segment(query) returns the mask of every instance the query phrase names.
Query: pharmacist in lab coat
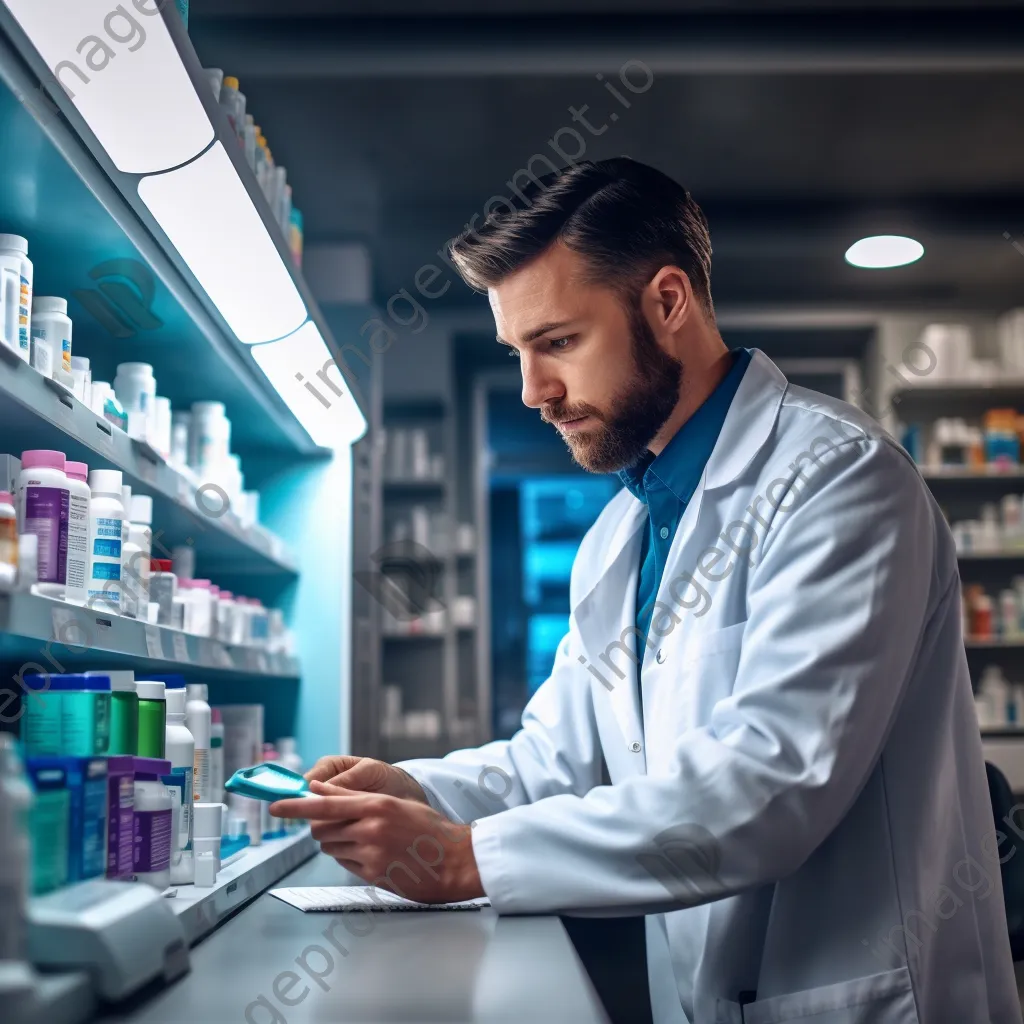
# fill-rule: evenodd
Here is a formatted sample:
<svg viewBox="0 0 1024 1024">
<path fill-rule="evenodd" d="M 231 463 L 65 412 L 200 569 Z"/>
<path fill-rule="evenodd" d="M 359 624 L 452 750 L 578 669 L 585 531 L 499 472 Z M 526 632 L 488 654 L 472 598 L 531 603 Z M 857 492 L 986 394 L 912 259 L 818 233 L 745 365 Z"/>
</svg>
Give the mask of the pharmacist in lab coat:
<svg viewBox="0 0 1024 1024">
<path fill-rule="evenodd" d="M 911 458 L 873 419 L 842 402 L 793 386 L 761 351 L 728 351 L 716 327 L 710 292 L 710 241 L 704 216 L 683 188 L 655 170 L 624 158 L 578 165 L 523 189 L 452 243 L 452 259 L 468 283 L 488 293 L 500 341 L 521 366 L 524 401 L 560 432 L 576 461 L 591 472 L 619 472 L 624 485 L 585 536 L 572 569 L 570 622 L 548 679 L 530 700 L 514 738 L 394 767 L 359 757 L 326 758 L 311 772 L 318 798 L 274 804 L 275 813 L 311 818 L 323 849 L 361 877 L 429 902 L 487 896 L 500 913 L 645 914 L 651 1002 L 656 1022 L 849 1024 L 1020 1023 L 998 867 L 1006 838 L 994 829 L 961 631 L 960 585 L 951 534 Z"/>
</svg>

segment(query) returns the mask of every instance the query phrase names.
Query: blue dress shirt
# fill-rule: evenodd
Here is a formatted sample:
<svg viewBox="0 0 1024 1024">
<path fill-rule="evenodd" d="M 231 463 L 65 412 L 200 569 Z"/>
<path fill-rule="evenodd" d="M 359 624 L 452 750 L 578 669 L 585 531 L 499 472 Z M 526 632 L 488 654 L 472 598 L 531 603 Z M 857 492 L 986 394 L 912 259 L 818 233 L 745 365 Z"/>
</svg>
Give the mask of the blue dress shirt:
<svg viewBox="0 0 1024 1024">
<path fill-rule="evenodd" d="M 636 605 L 636 625 L 639 631 L 637 650 L 642 648 L 639 638 L 647 636 L 659 587 L 675 532 L 716 444 L 729 408 L 751 358 L 749 350 L 736 349 L 732 367 L 713 392 L 681 427 L 656 458 L 649 450 L 637 465 L 620 471 L 619 475 L 625 486 L 648 507 L 648 522 L 642 541 Z"/>
</svg>

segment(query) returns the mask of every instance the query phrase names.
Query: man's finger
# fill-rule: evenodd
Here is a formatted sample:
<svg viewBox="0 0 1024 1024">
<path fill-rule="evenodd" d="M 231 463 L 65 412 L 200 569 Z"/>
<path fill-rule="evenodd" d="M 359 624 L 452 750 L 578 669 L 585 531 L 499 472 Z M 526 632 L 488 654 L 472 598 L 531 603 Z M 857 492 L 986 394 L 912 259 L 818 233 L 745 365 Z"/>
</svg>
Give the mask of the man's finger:
<svg viewBox="0 0 1024 1024">
<path fill-rule="evenodd" d="M 304 776 L 307 781 L 319 780 L 324 781 L 335 777 L 346 771 L 362 759 L 351 755 L 331 755 L 320 758 L 314 766 Z"/>
<path fill-rule="evenodd" d="M 305 819 L 311 817 L 308 811 L 307 805 L 314 798 L 293 798 L 272 802 L 268 809 L 272 816 L 283 818 Z"/>
<path fill-rule="evenodd" d="M 359 854 L 362 848 L 359 844 L 351 842 L 330 842 L 326 843 L 321 843 L 321 851 L 340 861 L 344 860 L 348 863 L 357 864 L 362 864 Z"/>
<path fill-rule="evenodd" d="M 368 813 L 368 805 L 375 799 L 373 795 L 355 794 L 348 795 L 312 796 L 277 801 L 271 804 L 270 813 L 277 817 L 316 820 L 350 821 L 360 819 Z"/>
<path fill-rule="evenodd" d="M 357 795 L 358 791 L 347 788 L 336 781 L 327 782 L 312 780 L 310 783 L 310 789 L 314 794 L 327 796 L 334 795 L 338 796 Z"/>
</svg>

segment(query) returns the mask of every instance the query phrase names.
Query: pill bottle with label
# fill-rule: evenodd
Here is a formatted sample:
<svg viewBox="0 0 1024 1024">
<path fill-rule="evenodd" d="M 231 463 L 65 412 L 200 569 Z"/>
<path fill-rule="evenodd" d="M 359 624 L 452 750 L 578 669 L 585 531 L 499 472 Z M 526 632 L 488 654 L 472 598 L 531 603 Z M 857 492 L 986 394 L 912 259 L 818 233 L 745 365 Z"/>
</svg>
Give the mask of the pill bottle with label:
<svg viewBox="0 0 1024 1024">
<path fill-rule="evenodd" d="M 88 476 L 91 491 L 89 544 L 90 566 L 88 585 L 88 603 L 95 611 L 120 615 L 121 603 L 122 530 L 125 514 L 122 503 L 122 473 L 114 470 L 92 470 Z"/>
<path fill-rule="evenodd" d="M 171 559 L 151 559 L 150 563 L 151 569 L 149 584 L 149 592 L 150 600 L 156 603 L 159 608 L 157 622 L 161 625 L 172 626 L 172 612 L 173 602 L 177 592 L 177 578 L 171 567 Z"/>
<path fill-rule="evenodd" d="M 135 684 L 139 703 L 138 754 L 143 757 L 163 758 L 165 754 L 166 734 L 166 689 L 163 681 L 147 679 L 137 679 Z"/>
<path fill-rule="evenodd" d="M 128 417 L 127 431 L 131 437 L 146 441 L 151 433 L 150 421 L 154 413 L 154 406 L 156 394 L 156 384 L 152 364 L 131 362 L 119 364 L 113 384 L 115 395 Z"/>
<path fill-rule="evenodd" d="M 89 553 L 89 542 L 91 491 L 88 482 L 88 468 L 85 463 L 68 461 L 65 466 L 69 496 L 67 535 L 66 580 L 64 600 L 79 605 L 84 605 L 88 597 Z"/>
<path fill-rule="evenodd" d="M 204 684 L 189 684 L 186 688 L 186 710 L 185 725 L 192 735 L 195 745 L 193 783 L 195 801 L 209 803 L 214 802 L 211 786 L 210 765 L 210 750 L 212 715 L 208 699 L 208 687 Z"/>
<path fill-rule="evenodd" d="M 0 324 L 0 338 L 8 347 L 13 348 L 24 361 L 30 361 L 31 351 L 31 316 L 33 285 L 33 266 L 28 257 L 28 242 L 24 237 L 12 234 L 0 234 L 0 287 L 2 291 L 1 305 L 4 318 Z"/>
<path fill-rule="evenodd" d="M 0 588 L 12 588 L 16 584 L 18 564 L 18 539 L 17 518 L 13 495 L 7 491 L 0 491 Z"/>
<path fill-rule="evenodd" d="M 110 733 L 108 755 L 135 755 L 138 750 L 139 702 L 133 670 L 104 670 L 93 672 L 87 672 L 86 676 L 104 676 L 110 679 Z"/>
<path fill-rule="evenodd" d="M 91 386 L 92 382 L 90 360 L 84 357 L 72 356 L 71 361 L 71 370 L 73 381 L 73 392 L 77 399 L 87 406 L 91 407 Z"/>
<path fill-rule="evenodd" d="M 186 691 L 184 678 L 180 676 L 163 676 L 166 689 L 167 721 L 165 747 L 166 757 L 171 763 L 171 771 L 161 777 L 171 796 L 174 815 L 171 862 L 171 882 L 177 884 L 191 884 L 194 876 L 192 814 L 194 802 L 194 786 L 193 779 L 195 752 L 195 742 L 185 723 L 186 711 Z"/>
<path fill-rule="evenodd" d="M 67 299 L 53 296 L 35 296 L 32 305 L 31 332 L 31 361 L 34 368 L 48 377 L 54 377 L 57 370 L 70 374 L 72 369 L 71 359 L 72 343 L 72 322 L 67 313 Z"/>
<path fill-rule="evenodd" d="M 137 756 L 133 759 L 134 771 L 134 840 L 133 873 L 136 881 L 148 884 L 161 891 L 170 885 L 170 866 L 173 826 L 172 797 L 161 779 L 172 769 L 169 760 Z"/>
<path fill-rule="evenodd" d="M 32 450 L 21 453 L 21 471 L 18 478 L 18 507 L 23 533 L 38 536 L 37 575 L 40 592 L 50 597 L 63 598 L 65 589 L 70 494 L 65 469 L 66 460 L 63 453 L 52 450 Z"/>
</svg>

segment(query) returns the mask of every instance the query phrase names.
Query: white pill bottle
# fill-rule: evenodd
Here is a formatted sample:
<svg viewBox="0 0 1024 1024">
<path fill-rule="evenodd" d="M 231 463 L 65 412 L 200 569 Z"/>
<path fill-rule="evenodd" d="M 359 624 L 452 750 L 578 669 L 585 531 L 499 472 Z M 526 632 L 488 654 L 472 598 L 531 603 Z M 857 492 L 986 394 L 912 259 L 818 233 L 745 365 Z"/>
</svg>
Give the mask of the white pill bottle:
<svg viewBox="0 0 1024 1024">
<path fill-rule="evenodd" d="M 120 614 L 122 597 L 121 577 L 122 563 L 122 533 L 125 516 L 122 500 L 122 472 L 113 470 L 91 470 L 88 478 L 91 494 L 89 528 L 89 572 L 87 602 L 92 609 L 111 614 Z"/>
<path fill-rule="evenodd" d="M 67 299 L 51 296 L 38 296 L 33 299 L 31 325 L 32 366 L 46 377 L 55 377 L 60 373 L 71 374 L 72 322 L 67 313 Z"/>
<path fill-rule="evenodd" d="M 67 544 L 65 600 L 78 605 L 85 605 L 88 595 L 88 582 L 90 570 L 90 518 L 91 492 L 88 482 L 88 468 L 86 463 L 67 461 L 65 467 L 69 497 Z"/>
<path fill-rule="evenodd" d="M 0 322 L 0 337 L 6 346 L 15 350 L 24 361 L 29 362 L 31 353 L 31 316 L 33 285 L 33 266 L 28 257 L 28 242 L 23 236 L 0 233 L 0 303 L 2 314 Z"/>
</svg>

